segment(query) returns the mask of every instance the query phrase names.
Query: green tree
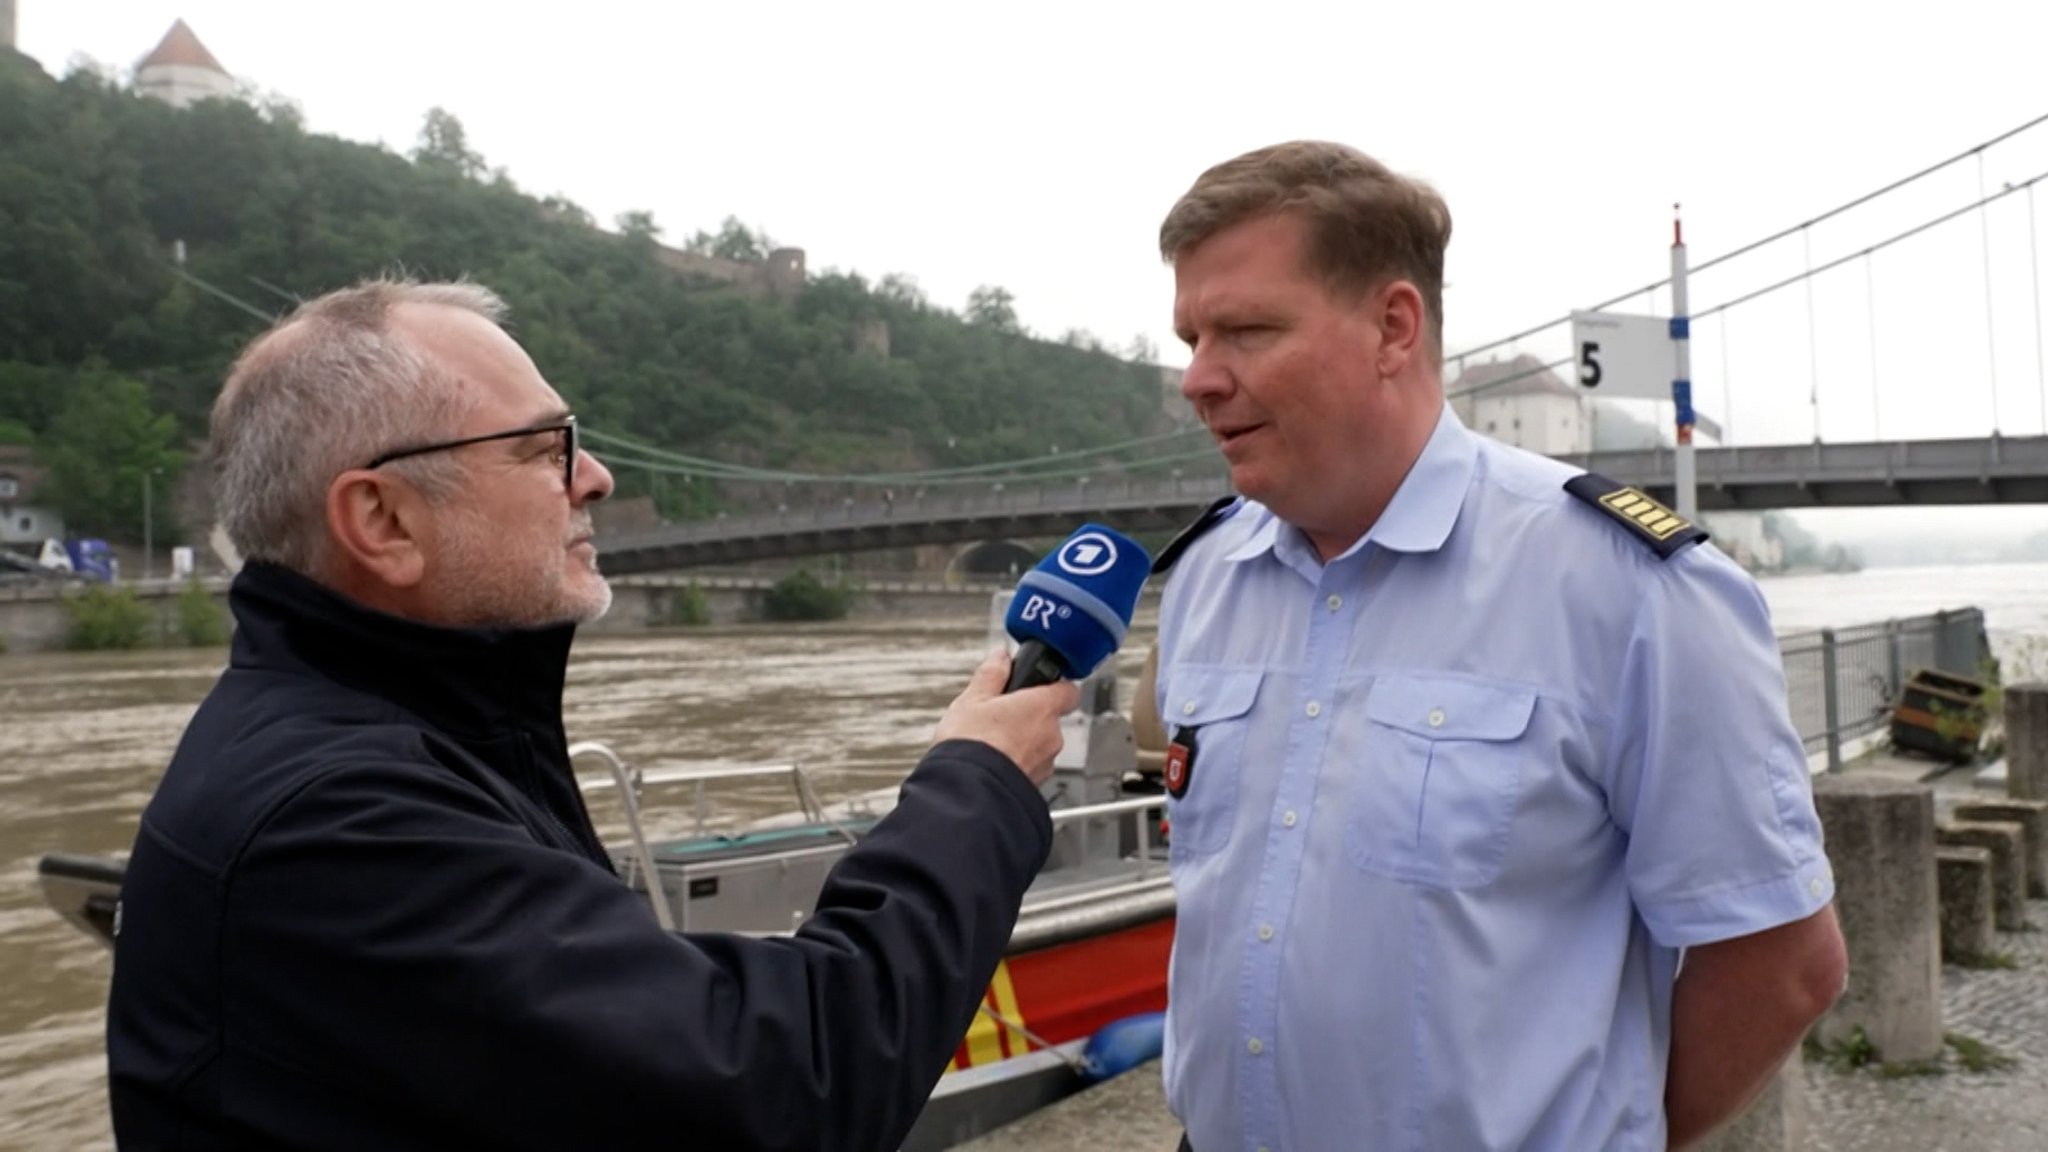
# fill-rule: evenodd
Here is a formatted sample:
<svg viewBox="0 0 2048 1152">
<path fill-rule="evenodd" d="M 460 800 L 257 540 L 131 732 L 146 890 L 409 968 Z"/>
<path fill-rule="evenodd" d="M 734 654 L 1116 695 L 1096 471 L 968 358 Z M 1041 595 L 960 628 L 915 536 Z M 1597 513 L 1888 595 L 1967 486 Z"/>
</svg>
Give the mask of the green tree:
<svg viewBox="0 0 2048 1152">
<path fill-rule="evenodd" d="M 67 645 L 76 650 L 132 649 L 142 647 L 148 642 L 152 621 L 152 611 L 139 600 L 132 589 L 95 585 L 65 599 L 69 627 Z"/>
<path fill-rule="evenodd" d="M 468 147 L 465 129 L 457 116 L 436 105 L 426 113 L 413 158 L 423 168 L 451 172 L 466 179 L 477 179 L 485 173 L 486 165 L 483 156 Z"/>
<path fill-rule="evenodd" d="M 763 261 L 777 245 L 765 232 L 750 228 L 736 217 L 727 216 L 717 234 L 698 231 L 686 246 L 687 250 L 698 254 L 736 261 Z"/>
<path fill-rule="evenodd" d="M 1032 340 L 1021 332 L 1008 291 L 985 289 L 970 320 L 930 304 L 910 276 L 810 275 L 795 294 L 673 272 L 645 245 L 593 226 L 590 215 L 560 197 L 533 198 L 488 170 L 451 112 L 433 109 L 410 156 L 307 132 L 283 111 L 221 100 L 176 110 L 83 72 L 56 81 L 24 56 L 0 54 L 0 419 L 32 434 L 42 456 L 71 461 L 54 483 L 75 491 L 84 530 L 139 535 L 142 468 L 162 466 L 165 493 L 176 476 L 169 450 L 204 438 L 210 406 L 239 348 L 295 300 L 395 269 L 423 278 L 465 276 L 495 288 L 510 302 L 514 332 L 589 427 L 718 466 L 686 465 L 694 475 L 656 473 L 614 456 L 622 494 L 651 496 L 664 515 L 698 517 L 843 496 L 731 476 L 741 468 L 823 473 L 896 472 L 1043 455 L 1052 443 L 1077 450 L 1165 430 L 1155 372 L 1093 347 Z M 685 246 L 727 260 L 762 261 L 777 243 L 733 215 Z M 81 380 L 113 375 L 143 388 L 115 405 Z M 72 416 L 59 445 L 47 436 L 64 410 L 107 403 L 127 416 Z M 1104 461 L 1109 467 L 1148 468 L 1143 447 Z M 886 359 L 861 338 L 880 323 L 890 334 Z"/>
<path fill-rule="evenodd" d="M 1012 294 L 1008 290 L 998 286 L 985 285 L 976 288 L 969 295 L 966 308 L 966 317 L 969 322 L 1006 333 L 1018 333 L 1019 325 Z"/>
<path fill-rule="evenodd" d="M 653 213 L 645 210 L 631 210 L 618 215 L 616 222 L 621 235 L 633 240 L 652 242 L 658 240 L 663 230 L 655 220 Z"/>
<path fill-rule="evenodd" d="M 70 397 L 38 444 L 38 458 L 47 471 L 48 495 L 74 534 L 133 539 L 142 535 L 145 486 L 152 496 L 154 524 L 158 542 L 175 539 L 175 525 L 168 521 L 166 499 L 183 463 L 174 447 L 176 431 L 172 418 L 151 411 L 144 385 L 134 378 L 88 368 L 71 381 Z"/>
</svg>

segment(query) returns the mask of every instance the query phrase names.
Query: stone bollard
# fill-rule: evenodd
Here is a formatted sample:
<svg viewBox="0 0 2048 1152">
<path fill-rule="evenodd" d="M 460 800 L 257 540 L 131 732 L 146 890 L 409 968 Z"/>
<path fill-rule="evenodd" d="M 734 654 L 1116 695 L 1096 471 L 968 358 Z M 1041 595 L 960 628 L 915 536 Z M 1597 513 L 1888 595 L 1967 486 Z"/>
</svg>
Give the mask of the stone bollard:
<svg viewBox="0 0 2048 1152">
<path fill-rule="evenodd" d="M 2008 685 L 2003 688 L 2003 712 L 2007 790 L 2008 796 L 2019 799 L 2048 800 L 2048 683 L 2033 682 Z"/>
<path fill-rule="evenodd" d="M 1746 1112 L 1710 1134 L 1697 1148 L 1695 1152 L 1792 1152 L 1805 1147 L 1803 1080 L 1800 1057 L 1796 1053 L 1781 1066 Z"/>
<path fill-rule="evenodd" d="M 2027 876 L 2026 889 L 2028 897 L 2048 899 L 2048 800 L 2013 799 L 2005 801 L 1965 802 L 1957 804 L 1949 813 L 1954 820 L 1970 822 L 2013 823 L 2022 827 L 2023 853 Z"/>
<path fill-rule="evenodd" d="M 1980 847 L 1954 846 L 1937 848 L 1936 859 L 1940 909 L 1941 956 L 1945 962 L 1966 963 L 1989 955 L 1994 945 L 1993 861 L 1990 849 Z"/>
<path fill-rule="evenodd" d="M 1983 846 L 1991 851 L 1995 925 L 2001 931 L 2021 931 L 2026 925 L 2026 873 L 2023 855 L 2023 832 L 2020 825 L 2000 822 L 1947 822 L 1935 829 L 1938 842 L 1945 846 Z"/>
<path fill-rule="evenodd" d="M 1852 774 L 1819 776 L 1813 781 L 1813 793 L 1837 887 L 1835 905 L 1847 949 L 1849 980 L 1843 995 L 1815 1027 L 1818 1040 L 1829 1047 L 1845 1042 L 1859 1026 L 1883 1060 L 1901 1062 L 1933 1058 L 1943 1050 L 1933 794 L 1928 786 L 1890 779 Z"/>
</svg>

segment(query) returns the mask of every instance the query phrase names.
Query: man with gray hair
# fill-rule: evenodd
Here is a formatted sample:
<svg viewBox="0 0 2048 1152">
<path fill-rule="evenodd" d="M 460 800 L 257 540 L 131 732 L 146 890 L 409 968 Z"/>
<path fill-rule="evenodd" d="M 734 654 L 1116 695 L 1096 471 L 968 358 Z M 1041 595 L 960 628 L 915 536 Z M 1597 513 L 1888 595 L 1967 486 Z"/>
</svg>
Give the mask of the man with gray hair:
<svg viewBox="0 0 2048 1152">
<path fill-rule="evenodd" d="M 502 326 L 503 303 L 476 285 L 374 281 L 309 302 L 252 343 L 234 367 L 212 415 L 221 522 L 247 560 L 230 594 L 237 627 L 230 666 L 194 717 L 143 816 L 120 896 L 108 1021 L 109 1085 L 116 1139 L 126 1148 L 540 1148 L 628 1146 L 666 1130 L 719 1148 L 893 1150 L 912 1125 L 973 1016 L 1052 838 L 1041 792 L 1078 690 L 1064 683 L 1003 695 L 1008 660 L 992 655 L 949 708 L 894 810 L 833 868 L 813 917 L 788 939 L 670 934 L 616 874 L 581 801 L 569 764 L 560 702 L 574 627 L 604 614 L 611 594 L 599 571 L 589 508 L 613 489 L 607 469 L 579 447 L 576 418 Z"/>
</svg>

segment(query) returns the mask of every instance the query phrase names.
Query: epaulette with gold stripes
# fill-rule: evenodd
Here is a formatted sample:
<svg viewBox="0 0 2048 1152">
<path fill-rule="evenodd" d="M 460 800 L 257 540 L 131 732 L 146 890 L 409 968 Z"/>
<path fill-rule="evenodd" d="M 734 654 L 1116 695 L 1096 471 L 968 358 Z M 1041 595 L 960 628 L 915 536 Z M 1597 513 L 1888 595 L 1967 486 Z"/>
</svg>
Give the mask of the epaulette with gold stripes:
<svg viewBox="0 0 2048 1152">
<path fill-rule="evenodd" d="M 1662 558 L 1667 559 L 1688 546 L 1709 539 L 1709 534 L 1639 489 L 1593 473 L 1584 473 L 1567 481 L 1564 486 L 1570 494 L 1592 505 L 1628 529 Z"/>
<path fill-rule="evenodd" d="M 1207 507 L 1196 519 L 1185 527 L 1162 549 L 1151 566 L 1150 575 L 1158 575 L 1166 572 L 1191 543 L 1201 535 L 1232 514 L 1241 504 L 1241 496 L 1231 495 L 1220 498 Z"/>
</svg>

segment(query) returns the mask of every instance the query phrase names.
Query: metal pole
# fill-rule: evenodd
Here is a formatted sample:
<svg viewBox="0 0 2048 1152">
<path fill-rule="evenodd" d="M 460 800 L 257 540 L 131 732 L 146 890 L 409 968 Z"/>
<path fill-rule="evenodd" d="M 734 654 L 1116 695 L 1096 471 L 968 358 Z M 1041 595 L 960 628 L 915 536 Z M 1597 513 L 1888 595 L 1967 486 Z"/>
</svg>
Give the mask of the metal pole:
<svg viewBox="0 0 2048 1152">
<path fill-rule="evenodd" d="M 1821 633 L 1822 645 L 1824 704 L 1826 733 L 1827 771 L 1838 772 L 1842 767 L 1840 708 L 1837 659 L 1838 649 L 1835 635 L 1832 629 L 1823 629 Z"/>
<path fill-rule="evenodd" d="M 1888 670 L 1886 692 L 1886 703 L 1897 701 L 1902 688 L 1902 670 L 1901 639 L 1897 620 L 1888 620 L 1885 625 L 1887 642 Z"/>
<path fill-rule="evenodd" d="M 153 503 L 152 470 L 144 469 L 144 530 L 143 581 L 148 583 L 152 579 L 153 533 L 152 505 Z"/>
<path fill-rule="evenodd" d="M 1677 442 L 1675 474 L 1677 509 L 1680 516 L 1689 520 L 1697 520 L 1697 503 L 1693 432 L 1695 418 L 1691 393 L 1687 269 L 1687 253 L 1682 237 L 1682 223 L 1675 203 L 1671 257 L 1672 315 L 1670 321 L 1670 335 L 1675 347 L 1676 371 L 1672 386 Z"/>
</svg>

